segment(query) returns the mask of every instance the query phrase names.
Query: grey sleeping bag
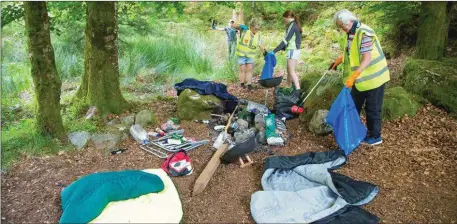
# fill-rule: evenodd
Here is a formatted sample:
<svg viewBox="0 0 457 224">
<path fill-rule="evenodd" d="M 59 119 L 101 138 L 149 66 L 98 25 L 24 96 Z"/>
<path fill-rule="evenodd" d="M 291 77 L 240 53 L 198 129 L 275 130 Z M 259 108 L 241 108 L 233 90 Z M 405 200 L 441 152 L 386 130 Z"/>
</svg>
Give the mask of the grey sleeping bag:
<svg viewBox="0 0 457 224">
<path fill-rule="evenodd" d="M 271 157 L 266 160 L 261 183 L 264 190 L 256 192 L 251 196 L 251 213 L 256 223 L 309 223 L 313 222 L 324 223 L 339 223 L 349 221 L 359 223 L 375 223 L 380 222 L 378 218 L 362 209 L 353 207 L 369 203 L 377 194 L 380 188 L 370 183 L 354 180 L 346 176 L 330 171 L 338 168 L 346 162 L 346 157 L 341 150 L 325 152 L 312 152 L 294 156 L 283 156 Z"/>
</svg>

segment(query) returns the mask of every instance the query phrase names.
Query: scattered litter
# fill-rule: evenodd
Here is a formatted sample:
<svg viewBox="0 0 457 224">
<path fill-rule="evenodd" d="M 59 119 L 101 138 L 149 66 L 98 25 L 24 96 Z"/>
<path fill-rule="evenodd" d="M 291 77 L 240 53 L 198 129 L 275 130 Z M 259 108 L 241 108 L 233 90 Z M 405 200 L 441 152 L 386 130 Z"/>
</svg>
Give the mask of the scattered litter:
<svg viewBox="0 0 457 224">
<path fill-rule="evenodd" d="M 223 125 L 218 125 L 214 127 L 214 130 L 219 132 L 224 130 L 225 126 Z"/>
<path fill-rule="evenodd" d="M 111 151 L 111 154 L 114 155 L 119 154 L 127 150 L 128 149 L 123 148 L 113 151 Z"/>
<path fill-rule="evenodd" d="M 194 120 L 194 122 L 199 123 L 205 124 L 209 124 L 209 120 Z"/>
<path fill-rule="evenodd" d="M 130 133 L 135 140 L 141 144 L 145 144 L 149 143 L 149 140 L 147 132 L 138 124 L 134 124 L 136 125 L 132 125 L 130 129 Z"/>
</svg>

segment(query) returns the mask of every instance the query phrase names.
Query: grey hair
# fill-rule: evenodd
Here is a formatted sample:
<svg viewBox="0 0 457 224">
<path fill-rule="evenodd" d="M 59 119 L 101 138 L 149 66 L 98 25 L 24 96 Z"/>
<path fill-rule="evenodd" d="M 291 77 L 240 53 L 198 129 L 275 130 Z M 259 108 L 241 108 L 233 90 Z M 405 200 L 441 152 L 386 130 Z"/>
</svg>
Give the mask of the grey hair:
<svg viewBox="0 0 457 224">
<path fill-rule="evenodd" d="M 334 25 L 338 21 L 342 22 L 343 24 L 347 24 L 351 21 L 356 21 L 357 19 L 357 18 L 353 13 L 346 9 L 343 9 L 336 12 L 333 17 Z"/>
</svg>

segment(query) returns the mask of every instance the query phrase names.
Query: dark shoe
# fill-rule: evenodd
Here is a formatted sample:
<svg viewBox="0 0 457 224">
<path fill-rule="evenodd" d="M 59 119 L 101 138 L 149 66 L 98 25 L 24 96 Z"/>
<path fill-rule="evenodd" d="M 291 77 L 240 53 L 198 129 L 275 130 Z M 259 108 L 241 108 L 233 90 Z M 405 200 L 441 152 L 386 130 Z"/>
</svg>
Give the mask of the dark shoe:
<svg viewBox="0 0 457 224">
<path fill-rule="evenodd" d="M 243 88 L 247 87 L 245 85 L 245 84 L 246 83 L 242 83 L 239 85 Z"/>
<path fill-rule="evenodd" d="M 250 85 L 247 85 L 247 88 L 250 92 L 253 88 L 252 85 L 248 84 Z"/>
<path fill-rule="evenodd" d="M 378 137 L 369 137 L 365 138 L 363 142 L 366 144 L 367 144 L 371 146 L 373 146 L 378 145 L 382 143 L 382 137 L 380 136 Z"/>
</svg>

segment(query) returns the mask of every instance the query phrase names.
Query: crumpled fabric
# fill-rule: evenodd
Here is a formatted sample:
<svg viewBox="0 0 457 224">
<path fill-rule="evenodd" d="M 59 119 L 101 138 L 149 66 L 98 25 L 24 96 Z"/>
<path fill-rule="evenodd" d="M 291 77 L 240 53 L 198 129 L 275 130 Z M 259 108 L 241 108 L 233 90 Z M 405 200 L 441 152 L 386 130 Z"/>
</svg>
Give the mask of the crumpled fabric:
<svg viewBox="0 0 457 224">
<path fill-rule="evenodd" d="M 361 121 L 352 98 L 350 91 L 347 87 L 343 87 L 343 88 L 335 100 L 332 104 L 329 112 L 326 118 L 326 123 L 332 126 L 333 130 L 334 137 L 340 149 L 344 151 L 345 155 L 349 155 L 355 148 L 357 148 L 366 136 L 367 130 Z"/>
<path fill-rule="evenodd" d="M 223 100 L 231 100 L 238 101 L 237 97 L 234 96 L 229 93 L 228 93 L 226 85 L 219 83 L 207 81 L 200 81 L 195 79 L 189 78 L 188 78 L 179 83 L 175 83 L 174 87 L 177 91 L 177 95 L 179 96 L 184 89 L 191 89 L 196 91 L 201 95 L 213 95 Z"/>
</svg>

